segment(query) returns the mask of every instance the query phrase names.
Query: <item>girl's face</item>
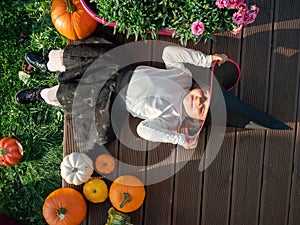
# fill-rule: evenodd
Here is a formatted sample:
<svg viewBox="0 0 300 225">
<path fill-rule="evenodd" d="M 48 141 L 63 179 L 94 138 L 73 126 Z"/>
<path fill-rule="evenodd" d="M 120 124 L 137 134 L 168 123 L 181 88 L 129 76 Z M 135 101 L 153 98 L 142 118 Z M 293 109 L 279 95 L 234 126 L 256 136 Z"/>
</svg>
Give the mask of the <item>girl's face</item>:
<svg viewBox="0 0 300 225">
<path fill-rule="evenodd" d="M 209 93 L 207 90 L 206 95 L 202 90 L 198 88 L 190 91 L 187 96 L 183 99 L 183 105 L 186 112 L 188 116 L 194 119 L 204 120 L 206 116 L 208 109 L 209 105 L 209 101 L 208 97 Z"/>
</svg>

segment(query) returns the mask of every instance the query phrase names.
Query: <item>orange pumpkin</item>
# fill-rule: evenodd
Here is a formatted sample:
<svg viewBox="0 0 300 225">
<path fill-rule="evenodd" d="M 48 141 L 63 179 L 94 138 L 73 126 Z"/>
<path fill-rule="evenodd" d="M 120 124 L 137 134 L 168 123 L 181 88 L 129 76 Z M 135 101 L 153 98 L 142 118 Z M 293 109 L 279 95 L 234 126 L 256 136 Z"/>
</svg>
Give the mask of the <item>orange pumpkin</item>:
<svg viewBox="0 0 300 225">
<path fill-rule="evenodd" d="M 0 165 L 9 166 L 11 166 L 21 161 L 21 160 L 23 156 L 23 150 L 22 146 L 16 139 L 8 137 L 7 137 L 0 140 Z"/>
<path fill-rule="evenodd" d="M 73 40 L 82 39 L 88 36 L 94 32 L 97 26 L 97 22 L 92 18 L 88 14 L 84 9 L 80 1 L 81 0 L 53 0 L 51 14 L 51 18 L 54 25 L 58 32 L 69 39 Z"/>
<path fill-rule="evenodd" d="M 98 156 L 95 161 L 95 169 L 100 173 L 105 174 L 109 174 L 113 172 L 115 168 L 115 161 L 114 157 L 108 154 L 102 154 Z"/>
<path fill-rule="evenodd" d="M 112 184 L 110 188 L 109 194 L 109 198 L 113 206 L 118 210 L 126 213 L 131 212 L 136 210 L 142 205 L 145 198 L 145 189 L 143 184 L 137 177 L 129 175 L 125 175 L 117 178 Z"/>
<path fill-rule="evenodd" d="M 82 222 L 86 215 L 87 206 L 84 198 L 81 193 L 76 190 L 72 188 L 61 188 L 54 191 L 45 199 L 42 210 L 44 218 L 49 225 L 77 225 Z"/>
</svg>

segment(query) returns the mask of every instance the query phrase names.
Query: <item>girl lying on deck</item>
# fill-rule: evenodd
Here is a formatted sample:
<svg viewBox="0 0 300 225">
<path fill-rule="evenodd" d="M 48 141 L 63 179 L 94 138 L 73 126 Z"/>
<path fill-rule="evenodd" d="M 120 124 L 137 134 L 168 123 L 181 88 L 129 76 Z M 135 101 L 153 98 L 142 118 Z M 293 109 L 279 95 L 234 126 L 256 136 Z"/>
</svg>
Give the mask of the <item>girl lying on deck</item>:
<svg viewBox="0 0 300 225">
<path fill-rule="evenodd" d="M 22 104 L 33 103 L 39 101 L 43 101 L 54 106 L 61 107 L 68 112 L 72 112 L 73 116 L 81 118 L 79 126 L 81 135 L 88 139 L 92 131 L 89 127 L 95 122 L 100 144 L 105 144 L 114 138 L 116 131 L 111 122 L 112 103 L 117 100 L 116 96 L 122 91 L 124 92 L 124 101 L 117 104 L 118 117 L 129 112 L 132 116 L 142 119 L 137 128 L 137 132 L 140 137 L 150 141 L 177 144 L 187 149 L 196 148 L 198 141 L 198 135 L 188 135 L 179 131 L 187 117 L 195 122 L 200 121 L 198 131 L 208 115 L 211 96 L 210 86 L 202 86 L 193 88 L 193 77 L 191 71 L 184 65 L 189 64 L 209 69 L 213 62 L 217 62 L 220 68 L 225 68 L 229 66 L 229 71 L 217 69 L 215 75 L 222 89 L 227 109 L 227 125 L 246 128 L 273 129 L 287 129 L 288 127 L 275 119 L 244 103 L 228 92 L 239 79 L 238 70 L 228 62 L 228 55 L 220 54 L 206 55 L 199 51 L 177 46 L 167 46 L 163 49 L 162 58 L 166 68 L 159 68 L 146 66 L 141 63 L 136 63 L 120 68 L 116 62 L 107 60 L 101 63 L 93 63 L 102 55 L 118 46 L 106 41 L 104 43 L 75 45 L 67 45 L 64 50 L 52 50 L 49 54 L 49 59 L 47 63 L 32 53 L 26 55 L 26 61 L 34 67 L 53 72 L 57 71 L 61 72 L 58 77 L 60 84 L 51 88 L 39 87 L 22 90 L 16 94 L 16 101 Z M 96 98 L 89 97 L 94 93 L 100 93 Z M 80 91 L 79 85 L 86 91 Z M 259 119 L 254 118 L 257 113 Z M 92 76 L 87 76 L 88 72 Z"/>
</svg>

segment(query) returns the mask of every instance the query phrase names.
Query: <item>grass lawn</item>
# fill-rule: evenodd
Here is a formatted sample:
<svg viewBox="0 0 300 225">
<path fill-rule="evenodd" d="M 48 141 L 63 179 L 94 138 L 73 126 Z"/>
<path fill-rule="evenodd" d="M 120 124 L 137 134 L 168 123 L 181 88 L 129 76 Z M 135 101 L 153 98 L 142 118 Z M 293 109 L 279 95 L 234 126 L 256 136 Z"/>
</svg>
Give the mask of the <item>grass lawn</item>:
<svg viewBox="0 0 300 225">
<path fill-rule="evenodd" d="M 50 16 L 51 4 L 51 0 L 16 0 L 12 1 L 0 0 L 0 44 L 1 48 L 0 57 L 1 78 L 0 85 L 1 113 L 0 127 L 0 138 L 9 136 L 17 138 L 23 146 L 24 150 L 24 156 L 21 162 L 13 166 L 9 167 L 0 166 L 0 213 L 6 215 L 19 221 L 25 225 L 41 225 L 46 223 L 42 215 L 42 205 L 47 195 L 54 190 L 61 186 L 61 181 L 59 165 L 62 159 L 63 119 L 63 111 L 52 107 L 44 103 L 25 105 L 17 104 L 14 99 L 16 92 L 24 88 L 33 87 L 39 85 L 44 85 L 51 86 L 57 83 L 57 74 L 47 75 L 40 73 L 37 71 L 33 72 L 26 83 L 19 79 L 19 72 L 21 68 L 25 53 L 29 51 L 39 51 L 45 54 L 51 49 L 64 47 L 67 40 L 59 35 L 52 24 Z"/>
</svg>

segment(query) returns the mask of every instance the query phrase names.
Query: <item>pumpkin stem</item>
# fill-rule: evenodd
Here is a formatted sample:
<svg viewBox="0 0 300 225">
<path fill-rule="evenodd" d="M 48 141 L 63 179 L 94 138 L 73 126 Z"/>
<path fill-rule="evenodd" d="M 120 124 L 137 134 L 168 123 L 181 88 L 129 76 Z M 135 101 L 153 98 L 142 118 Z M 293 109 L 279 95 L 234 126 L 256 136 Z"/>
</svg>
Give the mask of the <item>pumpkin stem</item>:
<svg viewBox="0 0 300 225">
<path fill-rule="evenodd" d="M 67 211 L 65 208 L 59 208 L 56 213 L 57 213 L 57 215 L 61 221 L 62 220 L 65 218 L 65 215 Z"/>
<path fill-rule="evenodd" d="M 72 0 L 66 0 L 67 6 L 67 12 L 70 12 L 71 13 L 76 11 L 76 7 L 73 3 Z"/>
<path fill-rule="evenodd" d="M 74 173 L 78 172 L 78 168 L 74 167 L 73 169 L 72 167 L 72 172 Z"/>
<path fill-rule="evenodd" d="M 5 156 L 7 151 L 6 150 L 5 148 L 0 148 L 0 156 Z"/>
<path fill-rule="evenodd" d="M 126 203 L 130 202 L 131 201 L 131 197 L 130 197 L 129 193 L 123 193 L 122 196 L 122 203 L 120 204 L 120 208 L 124 207 Z"/>
</svg>

